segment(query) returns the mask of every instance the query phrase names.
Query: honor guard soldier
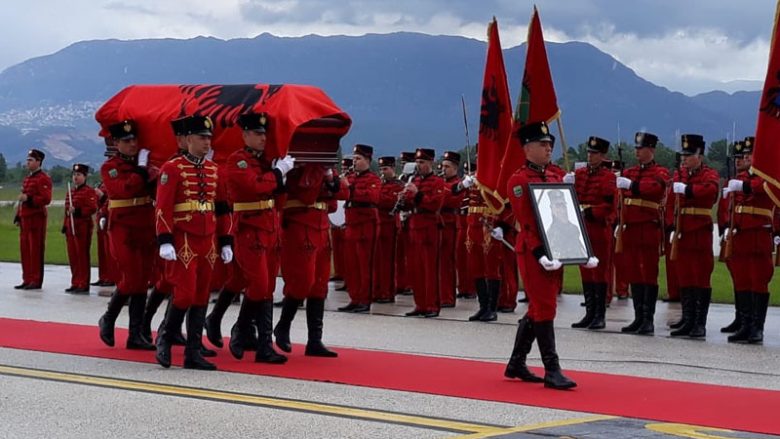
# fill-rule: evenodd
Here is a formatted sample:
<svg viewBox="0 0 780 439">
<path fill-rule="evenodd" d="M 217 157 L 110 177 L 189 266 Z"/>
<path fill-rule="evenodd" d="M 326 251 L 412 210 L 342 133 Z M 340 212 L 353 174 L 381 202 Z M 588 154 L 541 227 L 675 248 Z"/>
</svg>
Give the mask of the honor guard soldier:
<svg viewBox="0 0 780 439">
<path fill-rule="evenodd" d="M 77 294 L 89 293 L 91 268 L 90 261 L 90 252 L 94 225 L 92 216 L 97 210 L 97 196 L 95 190 L 86 184 L 89 167 L 83 164 L 74 164 L 72 170 L 73 187 L 69 189 L 65 202 L 65 213 L 62 230 L 66 237 L 67 251 L 71 272 L 71 286 L 64 291 Z"/>
<path fill-rule="evenodd" d="M 746 137 L 742 151 L 735 149 L 736 178 L 730 180 L 723 192 L 724 196 L 733 197 L 727 233 L 730 250 L 726 253 L 728 267 L 734 282 L 737 312 L 740 325 L 737 331 L 728 337 L 728 342 L 745 343 L 762 343 L 764 326 L 769 300 L 768 285 L 775 269 L 772 259 L 773 238 L 772 233 L 773 213 L 773 203 L 764 188 L 764 180 L 750 171 L 755 137 Z"/>
<path fill-rule="evenodd" d="M 563 182 L 574 184 L 584 219 L 586 229 L 594 254 L 601 261 L 597 267 L 591 269 L 580 267 L 586 310 L 586 316 L 578 322 L 572 324 L 572 328 L 604 329 L 605 325 L 605 317 L 607 293 L 612 280 L 611 261 L 611 254 L 613 250 L 613 231 L 612 226 L 615 216 L 616 186 L 614 172 L 604 163 L 611 143 L 606 140 L 592 135 L 587 142 L 587 166 L 568 174 L 563 178 Z"/>
<path fill-rule="evenodd" d="M 349 195 L 345 205 L 346 232 L 345 237 L 345 266 L 349 267 L 347 289 L 351 303 L 337 310 L 347 312 L 360 313 L 369 311 L 372 298 L 372 264 L 378 229 L 379 220 L 377 206 L 380 196 L 381 182 L 378 176 L 371 172 L 370 168 L 373 152 L 373 146 L 358 144 L 353 148 L 353 173 L 347 178 L 349 189 Z"/>
<path fill-rule="evenodd" d="M 526 124 L 517 132 L 525 152 L 527 162 L 510 177 L 507 187 L 513 213 L 520 229 L 515 247 L 520 273 L 529 302 L 527 315 L 520 319 L 512 353 L 504 376 L 530 382 L 544 382 L 545 387 L 557 389 L 567 389 L 575 387 L 575 383 L 562 374 L 556 349 L 553 322 L 556 314 L 557 296 L 562 286 L 563 276 L 562 263 L 556 259 L 550 260 L 547 256 L 530 196 L 529 183 L 555 183 L 563 181 L 560 172 L 549 167 L 554 143 L 554 139 L 544 122 Z M 543 379 L 532 373 L 526 366 L 526 358 L 536 338 L 545 370 Z M 587 262 L 591 268 L 599 262 L 594 258 Z"/>
<path fill-rule="evenodd" d="M 668 237 L 673 232 L 675 224 L 675 205 L 677 197 L 675 197 L 673 190 L 673 181 L 680 181 L 680 174 L 683 168 L 682 157 L 681 152 L 675 152 L 675 164 L 672 175 L 672 179 L 668 183 L 667 188 L 666 201 L 664 210 L 665 228 L 665 232 L 664 236 Z M 670 259 L 671 253 L 672 239 L 664 239 L 663 243 L 664 247 L 664 252 L 666 275 L 667 297 L 662 300 L 665 302 L 680 302 L 680 293 L 678 283 L 678 273 L 677 271 L 678 261 Z M 676 330 L 682 323 L 682 319 L 673 325 Z"/>
<path fill-rule="evenodd" d="M 98 279 L 98 280 L 90 284 L 94 286 L 114 286 L 117 278 L 117 270 L 115 262 L 110 252 L 107 227 L 108 217 L 108 198 L 104 184 L 101 181 L 95 190 L 98 201 L 98 208 L 96 216 L 97 230 Z"/>
<path fill-rule="evenodd" d="M 444 200 L 445 191 L 443 179 L 435 175 L 433 165 L 435 154 L 434 149 L 418 148 L 415 155 L 417 169 L 416 176 L 404 187 L 404 203 L 413 208 L 409 221 L 410 239 L 411 243 L 408 256 L 408 266 L 413 268 L 412 288 L 414 293 L 415 309 L 405 314 L 409 316 L 438 317 L 440 310 L 438 295 L 438 282 L 439 230 L 440 224 L 439 211 Z"/>
<path fill-rule="evenodd" d="M 676 174 L 672 187 L 674 202 L 674 213 L 673 229 L 668 237 L 670 244 L 670 259 L 681 262 L 677 265 L 677 284 L 680 292 L 682 309 L 682 319 L 670 335 L 697 338 L 705 337 L 707 316 L 712 292 L 710 280 L 714 265 L 714 259 L 712 251 L 712 234 L 713 230 L 712 209 L 719 197 L 718 174 L 715 170 L 703 164 L 705 144 L 702 136 L 695 134 L 684 134 L 681 139 L 681 149 L 682 166 Z"/>
<path fill-rule="evenodd" d="M 457 240 L 459 225 L 460 210 L 466 192 L 457 190 L 461 179 L 458 173 L 461 157 L 457 152 L 445 151 L 441 163 L 445 189 L 445 195 L 441 210 L 441 236 L 439 266 L 439 299 L 442 308 L 454 307 L 456 299 L 457 259 L 466 256 L 457 254 Z"/>
<path fill-rule="evenodd" d="M 475 282 L 471 275 L 468 250 L 466 245 L 468 232 L 467 220 L 468 210 L 472 193 L 470 190 L 465 192 L 460 209 L 458 218 L 457 257 L 456 256 L 457 270 L 457 285 L 458 293 L 456 297 L 460 298 L 473 299 L 477 297 Z M 469 173 L 463 177 L 473 176 L 476 170 L 476 162 L 471 162 L 468 167 Z M 512 259 L 515 259 L 513 255 Z"/>
<path fill-rule="evenodd" d="M 381 175 L 381 187 L 378 205 L 379 219 L 379 231 L 376 250 L 374 257 L 374 303 L 391 303 L 395 301 L 394 297 L 396 292 L 396 244 L 398 237 L 400 222 L 399 214 L 395 208 L 404 185 L 396 176 L 395 167 L 396 161 L 394 156 L 378 157 L 379 170 Z"/>
<path fill-rule="evenodd" d="M 403 203 L 403 196 L 398 208 L 399 212 L 400 227 L 397 239 L 396 256 L 396 294 L 405 295 L 411 295 L 412 278 L 411 274 L 413 270 L 409 270 L 408 258 L 409 250 L 411 246 L 408 220 L 411 213 L 412 207 Z M 401 152 L 400 157 L 400 164 L 402 171 L 406 163 L 411 163 L 415 162 L 415 152 Z M 404 185 L 410 181 L 416 172 L 416 167 L 414 173 L 408 175 L 403 173 L 400 177 Z"/>
<path fill-rule="evenodd" d="M 726 159 L 728 168 L 726 172 L 727 176 L 723 181 L 722 189 L 723 193 L 719 200 L 717 216 L 720 239 L 720 243 L 719 262 L 727 262 L 726 254 L 728 237 L 727 233 L 733 209 L 733 205 L 734 197 L 726 195 L 726 189 L 729 181 L 737 173 L 735 163 L 738 160 L 742 162 L 742 167 L 747 166 L 746 170 L 750 168 L 750 164 L 746 165 L 744 159 L 745 146 L 744 141 L 740 140 L 733 143 L 731 153 L 731 160 Z M 719 332 L 726 333 L 733 333 L 739 330 L 741 326 L 741 316 L 738 310 L 742 308 L 740 305 L 748 293 L 741 292 L 738 294 L 732 289 L 734 295 L 735 313 L 735 317 L 733 321 L 726 326 L 721 328 Z"/>
<path fill-rule="evenodd" d="M 620 222 L 623 227 L 617 229 L 618 239 L 622 241 L 622 255 L 617 257 L 626 259 L 626 277 L 631 289 L 635 316 L 634 321 L 626 327 L 621 328 L 621 332 L 649 335 L 654 334 L 654 317 L 658 293 L 658 272 L 660 252 L 663 236 L 663 222 L 661 206 L 663 206 L 667 183 L 670 179 L 667 169 L 653 161 L 658 138 L 653 133 L 637 132 L 635 138 L 635 151 L 639 164 L 626 170 L 616 181 L 617 188 L 622 191 L 622 206 Z"/>
<path fill-rule="evenodd" d="M 339 291 L 347 291 L 347 278 L 350 273 L 345 267 L 346 263 L 345 261 L 346 257 L 345 240 L 346 229 L 345 225 L 331 225 L 331 236 L 332 244 L 334 280 L 341 279 L 344 283 L 335 290 Z M 342 158 L 341 163 L 341 178 L 348 179 L 353 173 L 353 158 Z"/>
<path fill-rule="evenodd" d="M 47 225 L 47 206 L 51 203 L 52 191 L 52 180 L 42 169 L 42 163 L 46 154 L 37 149 L 32 149 L 28 151 L 26 165 L 29 173 L 23 180 L 21 193 L 19 194 L 14 223 L 20 227 L 20 250 L 22 269 L 22 283 L 13 288 L 18 289 L 34 290 L 42 288 L 44 270 L 43 266 Z"/>
</svg>

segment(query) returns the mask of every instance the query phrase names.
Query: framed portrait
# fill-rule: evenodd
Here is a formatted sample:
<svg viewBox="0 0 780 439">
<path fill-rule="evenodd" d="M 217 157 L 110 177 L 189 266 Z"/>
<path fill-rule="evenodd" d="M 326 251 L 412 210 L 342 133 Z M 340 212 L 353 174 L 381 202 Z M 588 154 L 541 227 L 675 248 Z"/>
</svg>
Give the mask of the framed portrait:
<svg viewBox="0 0 780 439">
<path fill-rule="evenodd" d="M 587 234 L 579 204 L 573 185 L 561 183 L 530 183 L 529 187 L 533 207 L 535 211 L 538 227 L 545 246 L 547 257 L 551 259 L 557 259 L 564 265 L 582 264 L 587 262 L 588 258 L 594 256 Z"/>
</svg>

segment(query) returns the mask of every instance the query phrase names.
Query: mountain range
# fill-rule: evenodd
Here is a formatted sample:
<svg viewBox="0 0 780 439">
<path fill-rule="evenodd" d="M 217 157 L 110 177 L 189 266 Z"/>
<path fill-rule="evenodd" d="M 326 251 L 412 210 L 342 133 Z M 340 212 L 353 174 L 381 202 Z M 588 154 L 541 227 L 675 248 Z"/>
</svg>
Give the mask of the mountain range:
<svg viewBox="0 0 780 439">
<path fill-rule="evenodd" d="M 129 84 L 192 83 L 285 83 L 308 84 L 320 87 L 353 118 L 353 128 L 341 145 L 347 151 L 355 143 L 373 144 L 380 156 L 427 145 L 441 151 L 462 148 L 466 144 L 460 96 L 466 100 L 471 144 L 476 143 L 486 43 L 468 38 L 408 33 L 345 36 L 284 38 L 266 34 L 249 39 L 224 40 L 202 37 L 192 39 L 104 40 L 78 42 L 50 55 L 28 60 L 0 72 L 0 150 L 11 164 L 23 159 L 29 146 L 44 147 L 56 163 L 84 162 L 96 164 L 101 161 L 103 147 L 93 113 L 104 101 Z M 738 137 L 753 134 L 760 92 L 711 92 L 690 97 L 650 83 L 611 56 L 584 42 L 552 43 L 546 43 L 566 136 L 570 147 L 584 141 L 591 134 L 613 140 L 632 140 L 634 131 L 645 130 L 656 133 L 667 146 L 677 144 L 676 133 L 702 133 L 709 142 L 723 138 L 736 126 Z M 525 44 L 503 50 L 514 105 L 518 95 L 525 56 Z"/>
</svg>

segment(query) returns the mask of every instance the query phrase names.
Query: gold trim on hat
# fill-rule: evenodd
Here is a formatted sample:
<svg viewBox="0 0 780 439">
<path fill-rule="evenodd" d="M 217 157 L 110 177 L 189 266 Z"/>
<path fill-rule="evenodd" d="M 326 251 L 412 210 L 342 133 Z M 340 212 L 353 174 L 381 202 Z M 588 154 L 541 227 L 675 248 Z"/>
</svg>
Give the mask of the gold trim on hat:
<svg viewBox="0 0 780 439">
<path fill-rule="evenodd" d="M 131 124 L 126 122 L 123 127 L 123 129 L 126 133 L 130 133 L 132 130 L 132 126 Z"/>
<path fill-rule="evenodd" d="M 540 129 L 542 133 L 546 135 L 549 132 L 547 126 L 545 125 L 541 125 Z"/>
</svg>

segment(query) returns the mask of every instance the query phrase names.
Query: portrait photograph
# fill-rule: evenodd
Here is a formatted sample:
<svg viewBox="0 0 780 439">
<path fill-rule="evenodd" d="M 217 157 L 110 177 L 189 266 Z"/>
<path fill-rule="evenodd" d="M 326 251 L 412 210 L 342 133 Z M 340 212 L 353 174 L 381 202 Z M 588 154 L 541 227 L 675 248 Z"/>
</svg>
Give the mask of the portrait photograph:
<svg viewBox="0 0 780 439">
<path fill-rule="evenodd" d="M 540 232 L 544 241 L 548 258 L 558 260 L 565 265 L 581 264 L 586 262 L 593 254 L 584 224 L 579 206 L 573 186 L 569 184 L 541 184 L 529 184 Z"/>
</svg>

